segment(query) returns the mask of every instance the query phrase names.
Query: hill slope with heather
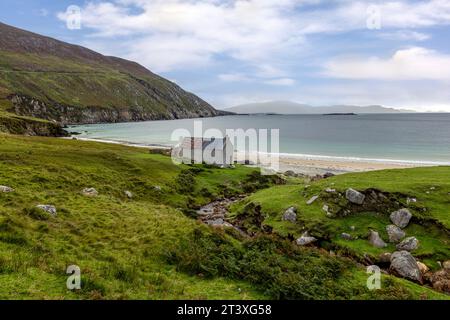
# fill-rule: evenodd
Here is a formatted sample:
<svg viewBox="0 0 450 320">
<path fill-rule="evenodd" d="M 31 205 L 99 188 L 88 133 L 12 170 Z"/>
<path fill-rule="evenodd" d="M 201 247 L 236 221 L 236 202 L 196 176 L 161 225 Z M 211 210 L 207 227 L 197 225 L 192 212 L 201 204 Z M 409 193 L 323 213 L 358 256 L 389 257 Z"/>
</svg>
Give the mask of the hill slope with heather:
<svg viewBox="0 0 450 320">
<path fill-rule="evenodd" d="M 29 116 L 57 122 L 63 124 L 77 124 L 171 119 L 215 116 L 222 114 L 206 102 L 193 94 L 185 91 L 177 85 L 153 73 L 137 63 L 114 57 L 105 56 L 91 50 L 19 29 L 0 23 L 0 106 L 3 112 L 15 113 L 20 116 Z"/>
</svg>

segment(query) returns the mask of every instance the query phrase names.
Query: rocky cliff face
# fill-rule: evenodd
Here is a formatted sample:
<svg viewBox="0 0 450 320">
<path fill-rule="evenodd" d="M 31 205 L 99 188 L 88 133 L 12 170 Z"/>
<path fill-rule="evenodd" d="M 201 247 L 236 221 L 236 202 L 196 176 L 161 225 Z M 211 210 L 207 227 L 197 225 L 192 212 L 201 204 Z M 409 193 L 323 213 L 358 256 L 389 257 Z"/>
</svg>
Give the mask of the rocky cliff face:
<svg viewBox="0 0 450 320">
<path fill-rule="evenodd" d="M 170 120 L 188 118 L 209 117 L 221 114 L 208 109 L 203 109 L 191 111 L 179 106 L 175 106 L 164 113 L 156 112 L 150 108 L 141 106 L 119 107 L 80 107 L 60 104 L 56 103 L 52 104 L 46 103 L 33 98 L 16 94 L 9 97 L 14 107 L 10 111 L 23 116 L 29 116 L 57 122 L 62 125 L 85 124 L 105 123 L 130 122 L 156 120 Z"/>
<path fill-rule="evenodd" d="M 20 115 L 55 121 L 63 125 L 174 119 L 217 116 L 225 113 L 216 110 L 202 99 L 184 90 L 180 86 L 153 73 L 137 63 L 114 57 L 104 56 L 91 50 L 25 31 L 0 23 L 0 99 L 8 100 L 9 107 L 7 111 Z"/>
</svg>

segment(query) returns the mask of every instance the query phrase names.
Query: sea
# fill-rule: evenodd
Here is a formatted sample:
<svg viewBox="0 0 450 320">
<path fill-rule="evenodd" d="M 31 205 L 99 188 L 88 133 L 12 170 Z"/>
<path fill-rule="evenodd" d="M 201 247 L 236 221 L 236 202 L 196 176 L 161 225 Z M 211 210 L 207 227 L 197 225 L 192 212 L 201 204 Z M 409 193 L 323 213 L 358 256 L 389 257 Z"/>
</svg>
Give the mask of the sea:
<svg viewBox="0 0 450 320">
<path fill-rule="evenodd" d="M 279 129 L 279 154 L 296 157 L 317 157 L 331 160 L 335 159 L 390 162 L 420 163 L 434 165 L 450 165 L 450 113 L 416 113 L 412 114 L 374 114 L 338 115 L 234 115 L 210 118 L 174 120 L 71 126 L 69 131 L 79 133 L 79 138 L 98 140 L 144 146 L 174 146 L 179 140 L 172 140 L 172 133 L 177 129 L 186 129 L 194 135 L 194 122 L 201 123 L 203 130 L 212 128 L 221 130 L 224 134 L 228 129 L 269 129 Z"/>
</svg>

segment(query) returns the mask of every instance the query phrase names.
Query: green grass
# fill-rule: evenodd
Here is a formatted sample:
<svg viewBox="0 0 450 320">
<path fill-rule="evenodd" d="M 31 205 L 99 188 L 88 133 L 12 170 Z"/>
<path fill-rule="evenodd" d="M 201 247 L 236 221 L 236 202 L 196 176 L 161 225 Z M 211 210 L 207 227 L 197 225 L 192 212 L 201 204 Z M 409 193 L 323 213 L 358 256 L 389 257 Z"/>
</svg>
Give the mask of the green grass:
<svg viewBox="0 0 450 320">
<path fill-rule="evenodd" d="M 214 230 L 189 217 L 198 206 L 225 195 L 255 191 L 272 185 L 275 181 L 255 174 L 254 169 L 238 166 L 234 169 L 221 169 L 198 166 L 174 166 L 168 156 L 150 154 L 147 150 L 116 145 L 49 138 L 0 135 L 0 185 L 12 186 L 16 192 L 0 194 L 0 298 L 7 299 L 286 299 L 391 299 L 447 298 L 445 296 L 407 281 L 386 276 L 382 291 L 368 291 L 365 287 L 366 272 L 350 260 L 329 255 L 325 250 L 297 248 L 290 241 L 276 236 L 262 236 L 249 240 L 243 239 L 230 230 Z M 251 197 L 266 197 L 274 213 L 289 203 L 282 198 L 287 196 L 294 200 L 300 199 L 298 191 L 303 186 L 289 184 L 264 190 Z M 82 275 L 82 288 L 79 292 L 66 290 L 66 267 L 73 264 L 79 265 Z M 35 209 L 36 204 L 51 204 L 57 206 L 58 216 L 50 217 Z M 99 191 L 99 197 L 89 198 L 81 194 L 82 188 L 93 187 Z M 134 193 L 133 199 L 128 199 L 124 193 L 126 189 Z M 192 184 L 190 189 L 184 185 L 187 181 Z"/>
<path fill-rule="evenodd" d="M 380 254 L 387 251 L 391 252 L 395 251 L 395 246 L 390 244 L 384 249 L 375 248 L 368 243 L 367 238 L 370 229 L 377 230 L 386 243 L 388 238 L 385 228 L 390 222 L 389 216 L 390 212 L 385 211 L 365 212 L 354 213 L 348 216 L 328 218 L 322 208 L 325 203 L 331 207 L 338 205 L 346 205 L 347 201 L 343 198 L 339 199 L 336 203 L 330 200 L 330 195 L 323 191 L 327 188 L 334 188 L 343 193 L 349 187 L 362 191 L 371 188 L 396 194 L 402 206 L 409 206 L 415 218 L 405 230 L 408 236 L 416 236 L 420 242 L 420 246 L 413 254 L 435 270 L 438 266 L 438 261 L 444 261 L 450 259 L 450 239 L 449 235 L 450 213 L 450 167 L 434 167 L 432 168 L 418 168 L 402 170 L 390 170 L 370 172 L 361 174 L 346 174 L 319 181 L 305 188 L 305 184 L 282 186 L 277 186 L 260 191 L 239 203 L 233 206 L 234 216 L 245 215 L 247 204 L 252 203 L 260 204 L 265 218 L 263 223 L 274 228 L 275 232 L 283 236 L 299 237 L 305 230 L 309 230 L 312 234 L 322 239 L 324 247 L 343 252 L 362 259 L 366 255 L 370 256 L 375 262 Z M 291 206 L 295 206 L 298 210 L 298 221 L 293 224 L 282 220 L 283 212 Z M 341 238 L 340 234 L 346 232 L 359 239 L 350 241 Z M 310 206 L 305 203 L 314 195 L 320 195 L 319 199 Z M 417 203 L 405 204 L 407 196 L 417 198 Z M 355 230 L 351 230 L 352 225 Z"/>
</svg>

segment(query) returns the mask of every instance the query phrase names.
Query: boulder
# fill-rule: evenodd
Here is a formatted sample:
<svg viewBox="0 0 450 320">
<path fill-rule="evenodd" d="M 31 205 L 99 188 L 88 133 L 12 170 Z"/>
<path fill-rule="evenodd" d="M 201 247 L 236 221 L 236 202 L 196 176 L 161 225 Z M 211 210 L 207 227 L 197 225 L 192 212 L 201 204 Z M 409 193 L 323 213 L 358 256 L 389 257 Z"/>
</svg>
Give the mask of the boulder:
<svg viewBox="0 0 450 320">
<path fill-rule="evenodd" d="M 291 207 L 287 209 L 283 215 L 282 220 L 285 221 L 295 222 L 297 217 L 297 209 L 295 207 Z"/>
<path fill-rule="evenodd" d="M 420 270 L 414 257 L 407 251 L 395 251 L 391 256 L 391 262 L 390 269 L 402 277 L 416 281 L 421 282 L 422 278 Z"/>
<path fill-rule="evenodd" d="M 94 188 L 85 188 L 84 190 L 83 188 L 82 194 L 89 197 L 96 197 L 98 195 L 98 191 Z"/>
<path fill-rule="evenodd" d="M 417 249 L 419 245 L 419 241 L 414 237 L 410 237 L 406 238 L 396 246 L 397 250 L 402 250 L 411 251 Z"/>
<path fill-rule="evenodd" d="M 397 243 L 402 239 L 404 238 L 406 234 L 405 233 L 404 231 L 395 225 L 389 225 L 386 227 L 386 231 L 387 233 L 389 238 L 389 242 L 393 243 Z"/>
<path fill-rule="evenodd" d="M 422 275 L 423 275 L 429 271 L 429 268 L 423 263 L 419 261 L 417 261 L 417 265 Z"/>
<path fill-rule="evenodd" d="M 318 240 L 315 237 L 309 236 L 308 232 L 305 232 L 301 237 L 296 240 L 296 244 L 302 246 L 304 246 L 312 243 Z"/>
<path fill-rule="evenodd" d="M 347 240 L 352 240 L 353 238 L 350 234 L 346 233 L 341 233 L 341 235 L 340 235 L 342 239 Z"/>
<path fill-rule="evenodd" d="M 443 262 L 442 267 L 443 265 L 443 269 L 450 271 L 450 260 L 446 260 L 448 261 Z"/>
<path fill-rule="evenodd" d="M 48 213 L 53 216 L 55 216 L 57 215 L 57 211 L 55 206 L 51 205 L 37 205 L 36 207 Z"/>
<path fill-rule="evenodd" d="M 383 241 L 378 232 L 372 230 L 370 231 L 369 240 L 370 244 L 375 247 L 379 248 L 383 248 L 387 246 L 387 244 Z"/>
<path fill-rule="evenodd" d="M 125 196 L 129 198 L 129 199 L 133 198 L 133 196 L 132 192 L 131 192 L 127 190 L 125 191 L 124 192 Z"/>
<path fill-rule="evenodd" d="M 348 201 L 355 204 L 362 205 L 364 201 L 365 197 L 365 195 L 353 189 L 349 188 L 348 190 L 347 188 L 345 195 Z"/>
<path fill-rule="evenodd" d="M 397 211 L 391 213 L 390 218 L 393 223 L 397 226 L 401 228 L 405 228 L 409 223 L 412 216 L 412 215 L 408 209 L 404 208 Z"/>
<path fill-rule="evenodd" d="M 320 196 L 316 195 L 312 197 L 307 201 L 307 205 L 310 205 L 316 201 L 319 197 Z"/>
<path fill-rule="evenodd" d="M 7 193 L 14 192 L 14 189 L 10 187 L 6 186 L 0 186 L 0 193 Z"/>
</svg>

